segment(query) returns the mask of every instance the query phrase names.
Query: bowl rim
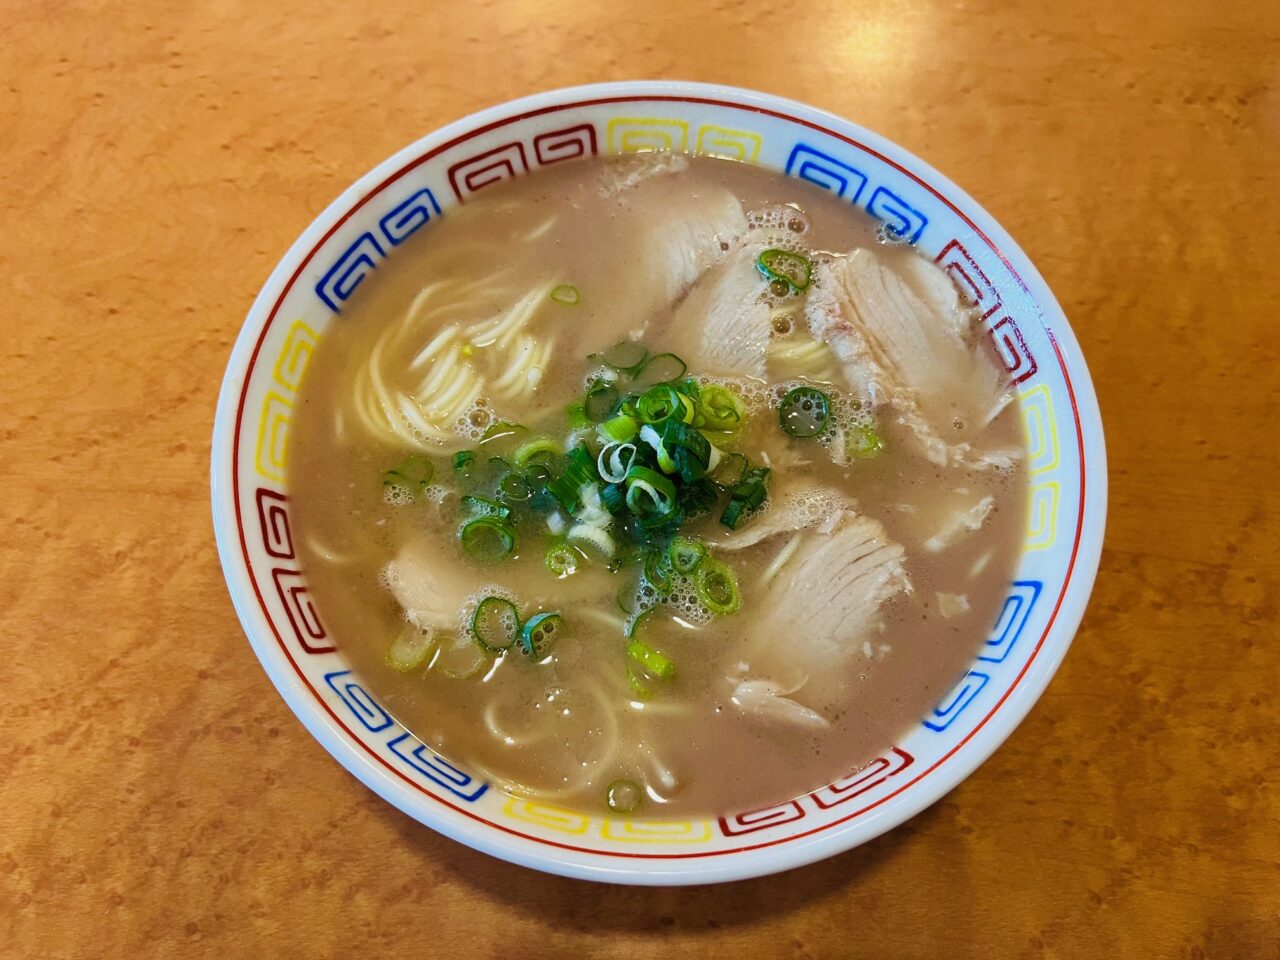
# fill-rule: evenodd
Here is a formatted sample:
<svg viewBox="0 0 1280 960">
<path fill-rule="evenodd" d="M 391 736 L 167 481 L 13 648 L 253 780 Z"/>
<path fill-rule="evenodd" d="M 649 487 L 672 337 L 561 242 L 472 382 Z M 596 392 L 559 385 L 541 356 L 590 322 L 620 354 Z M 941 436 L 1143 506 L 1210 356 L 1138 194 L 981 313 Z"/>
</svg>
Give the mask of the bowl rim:
<svg viewBox="0 0 1280 960">
<path fill-rule="evenodd" d="M 218 395 L 210 462 L 213 525 L 222 569 L 240 624 L 272 682 L 292 712 L 331 755 L 373 791 L 421 823 L 470 847 L 530 868 L 576 878 L 636 884 L 673 885 L 727 881 L 765 875 L 815 862 L 870 840 L 929 807 L 963 781 L 1003 743 L 1039 699 L 1068 650 L 1082 618 L 1097 573 L 1107 513 L 1106 453 L 1100 413 L 1089 372 L 1071 327 L 1048 286 L 1022 249 L 984 208 L 942 174 L 905 149 L 854 122 L 796 101 L 734 86 L 665 80 L 635 80 L 575 86 L 551 90 L 499 104 L 460 118 L 414 141 L 362 175 L 311 221 L 276 264 L 247 313 L 232 350 Z M 246 377 L 265 333 L 264 323 L 305 266 L 307 253 L 335 231 L 384 185 L 460 138 L 550 110 L 624 101 L 660 101 L 664 99 L 749 110 L 818 129 L 874 152 L 947 204 L 987 242 L 1035 302 L 1063 370 L 1077 426 L 1081 456 L 1081 498 L 1077 537 L 1061 596 L 1032 658 L 984 720 L 928 770 L 930 780 L 917 779 L 889 798 L 898 801 L 847 824 L 833 824 L 814 835 L 791 836 L 785 845 L 762 845 L 695 858 L 585 856 L 551 842 L 519 842 L 504 829 L 468 813 L 461 819 L 419 804 L 387 782 L 385 772 L 334 732 L 309 689 L 277 657 L 254 598 L 258 588 L 241 568 L 242 534 L 237 525 L 236 482 L 225 469 L 235 450 L 239 427 L 239 404 Z"/>
</svg>

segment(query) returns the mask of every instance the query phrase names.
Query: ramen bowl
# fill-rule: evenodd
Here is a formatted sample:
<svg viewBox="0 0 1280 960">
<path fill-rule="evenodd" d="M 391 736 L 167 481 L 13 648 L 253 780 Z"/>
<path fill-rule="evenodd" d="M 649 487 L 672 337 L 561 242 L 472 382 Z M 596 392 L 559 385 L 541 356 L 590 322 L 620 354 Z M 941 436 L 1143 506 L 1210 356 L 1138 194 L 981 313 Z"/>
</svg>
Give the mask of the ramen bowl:
<svg viewBox="0 0 1280 960">
<path fill-rule="evenodd" d="M 233 351 L 219 397 L 212 448 L 212 506 L 221 564 L 241 623 L 268 676 L 311 734 L 358 779 L 406 814 L 461 843 L 530 868 L 586 879 L 639 884 L 692 884 L 739 879 L 789 869 L 852 848 L 908 819 L 950 791 L 994 751 L 1028 712 L 1063 659 L 1083 613 L 1098 565 L 1106 510 L 1105 454 L 1099 412 L 1084 360 L 1059 305 L 1024 253 L 981 207 L 944 177 L 903 149 L 848 121 L 792 101 L 745 90 L 688 83 L 632 82 L 581 87 L 541 94 L 480 112 L 424 137 L 364 175 L 322 213 L 284 255 L 252 306 Z M 348 662 L 311 596 L 291 513 L 287 449 L 297 394 L 315 349 L 360 285 L 412 235 L 430 231 L 453 208 L 494 184 L 572 159 L 655 149 L 728 157 L 811 182 L 883 222 L 884 230 L 936 260 L 975 309 L 1006 370 L 1025 426 L 1030 490 L 1022 551 L 1004 601 L 967 674 L 879 756 L 812 792 L 763 809 L 728 809 L 719 816 L 686 820 L 591 814 L 512 796 L 420 741 L 370 694 Z"/>
</svg>

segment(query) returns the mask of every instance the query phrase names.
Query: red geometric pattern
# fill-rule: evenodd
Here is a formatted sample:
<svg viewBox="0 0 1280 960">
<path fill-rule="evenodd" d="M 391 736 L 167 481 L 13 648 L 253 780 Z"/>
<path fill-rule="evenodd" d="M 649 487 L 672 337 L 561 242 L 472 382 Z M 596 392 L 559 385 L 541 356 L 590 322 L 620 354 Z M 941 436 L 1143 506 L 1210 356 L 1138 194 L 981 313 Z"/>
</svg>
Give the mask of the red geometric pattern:
<svg viewBox="0 0 1280 960">
<path fill-rule="evenodd" d="M 482 188 L 513 178 L 529 171 L 528 154 L 525 142 L 512 141 L 455 162 L 448 169 L 448 179 L 455 195 L 460 202 Z M 559 129 L 544 132 L 533 137 L 531 146 L 535 164 L 542 166 L 577 158 L 598 155 L 597 132 L 591 123 L 582 123 Z"/>
<path fill-rule="evenodd" d="M 810 796 L 819 808 L 827 809 L 865 793 L 904 771 L 914 762 L 914 757 L 898 747 L 893 747 L 887 756 L 880 756 L 859 770 L 814 792 Z"/>
<path fill-rule="evenodd" d="M 737 836 L 773 827 L 803 819 L 806 814 L 804 809 L 796 799 L 783 804 L 759 810 L 736 814 L 731 817 L 719 817 L 720 831 L 726 836 Z"/>
<path fill-rule="evenodd" d="M 448 178 L 456 196 L 461 203 L 466 196 L 492 184 L 512 178 L 529 170 L 523 145 L 518 142 L 504 144 L 453 164 L 448 171 Z"/>
<path fill-rule="evenodd" d="M 295 556 L 287 510 L 287 497 L 283 494 L 263 488 L 257 488 L 256 493 L 257 508 L 264 546 L 269 556 L 284 559 L 291 559 Z"/>
<path fill-rule="evenodd" d="M 309 589 L 300 571 L 286 568 L 273 568 L 271 572 L 276 589 L 298 642 L 307 653 L 316 654 L 333 652 L 335 648 L 331 643 L 327 643 L 328 636 L 310 596 Z"/>
<path fill-rule="evenodd" d="M 943 249 L 935 259 L 936 263 L 948 273 L 964 300 L 981 309 L 981 319 L 985 320 L 1001 306 L 1000 297 L 984 272 L 961 243 L 953 239 Z"/>
<path fill-rule="evenodd" d="M 1011 383 L 1016 385 L 1026 380 L 1037 372 L 1038 366 L 1017 325 L 1010 316 L 1004 315 L 991 326 L 988 332 L 995 348 L 1011 377 Z"/>
<path fill-rule="evenodd" d="M 977 307 L 981 312 L 981 319 L 988 324 L 988 334 L 997 353 L 1010 375 L 1011 386 L 1021 383 L 1036 373 L 1038 366 L 1017 324 L 1007 311 L 1002 311 L 1002 301 L 991 281 L 965 247 L 958 240 L 952 239 L 934 259 L 950 276 L 964 301 Z"/>
<path fill-rule="evenodd" d="M 329 653 L 335 651 L 313 602 L 301 571 L 295 568 L 277 567 L 270 571 L 279 599 L 284 608 L 293 633 L 302 650 L 311 654 Z M 284 494 L 264 488 L 256 488 L 255 493 L 261 540 L 264 549 L 269 556 L 280 559 L 295 559 L 295 550 L 287 508 L 288 498 Z"/>
<path fill-rule="evenodd" d="M 593 124 L 583 124 L 555 131 L 550 131 L 536 136 L 533 141 L 535 159 L 541 166 L 565 160 L 597 155 L 596 133 Z"/>
<path fill-rule="evenodd" d="M 796 822 L 813 813 L 828 809 L 873 790 L 904 771 L 914 763 L 914 756 L 895 746 L 885 756 L 880 756 L 852 773 L 808 795 L 775 806 L 719 818 L 720 831 L 727 837 L 737 836 Z M 810 811 L 802 801 L 813 800 L 817 810 Z"/>
</svg>

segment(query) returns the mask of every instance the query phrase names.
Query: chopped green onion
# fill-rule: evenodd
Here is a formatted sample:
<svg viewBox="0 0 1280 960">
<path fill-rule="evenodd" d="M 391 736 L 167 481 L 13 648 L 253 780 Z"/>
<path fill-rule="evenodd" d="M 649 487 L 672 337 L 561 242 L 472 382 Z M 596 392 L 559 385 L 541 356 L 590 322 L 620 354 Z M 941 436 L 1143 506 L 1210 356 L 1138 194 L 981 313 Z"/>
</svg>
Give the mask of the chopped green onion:
<svg viewBox="0 0 1280 960">
<path fill-rule="evenodd" d="M 696 402 L 699 399 L 702 389 L 697 380 L 690 377 L 672 385 L 678 391 Z"/>
<path fill-rule="evenodd" d="M 414 498 L 430 484 L 434 474 L 434 466 L 428 458 L 419 454 L 411 454 L 394 468 L 385 472 L 382 476 L 383 487 L 393 487 L 405 490 L 410 498 Z"/>
<path fill-rule="evenodd" d="M 616 548 L 612 537 L 604 527 L 583 523 L 577 523 L 570 528 L 566 535 L 569 542 L 581 548 L 589 548 L 603 559 L 608 560 L 614 555 Z"/>
<path fill-rule="evenodd" d="M 599 478 L 596 470 L 595 461 L 585 444 L 579 444 L 565 454 L 565 466 L 559 475 L 547 483 L 546 489 L 570 515 L 576 513 L 581 506 L 581 490 L 584 485 L 597 482 Z"/>
<path fill-rule="evenodd" d="M 461 450 L 454 454 L 452 460 L 452 465 L 455 472 L 460 478 L 466 479 L 470 479 L 475 458 L 475 452 L 470 450 Z"/>
<path fill-rule="evenodd" d="M 626 670 L 628 681 L 634 697 L 641 701 L 649 699 L 652 694 L 640 668 L 629 658 L 626 663 Z"/>
<path fill-rule="evenodd" d="M 808 288 L 812 278 L 812 266 L 809 259 L 794 252 L 778 249 L 770 249 L 762 252 L 756 260 L 757 269 L 767 280 L 783 280 L 792 291 L 799 292 Z"/>
<path fill-rule="evenodd" d="M 670 681 L 675 679 L 677 672 L 676 663 L 640 639 L 633 639 L 628 642 L 626 650 L 628 657 L 640 665 L 649 676 L 664 681 Z"/>
<path fill-rule="evenodd" d="M 654 452 L 658 466 L 666 473 L 675 473 L 678 469 L 675 461 L 667 450 L 659 432 L 654 426 L 647 424 L 641 428 L 639 436 Z"/>
<path fill-rule="evenodd" d="M 525 478 L 531 489 L 531 496 L 529 502 L 529 508 L 535 513 L 540 515 L 549 514 L 558 507 L 558 502 L 547 490 L 547 483 L 551 478 L 551 474 L 547 466 L 541 463 L 534 463 L 525 468 Z"/>
<path fill-rule="evenodd" d="M 727 565 L 717 559 L 706 557 L 698 566 L 693 575 L 695 591 L 700 601 L 713 613 L 721 616 L 730 614 L 740 609 L 741 601 L 736 576 Z"/>
<path fill-rule="evenodd" d="M 624 340 L 614 345 L 599 355 L 590 355 L 589 359 L 598 360 L 613 369 L 623 373 L 633 374 L 640 369 L 648 356 L 648 350 L 641 344 Z"/>
<path fill-rule="evenodd" d="M 521 652 L 532 659 L 541 660 L 549 653 L 563 627 L 563 617 L 557 612 L 543 612 L 530 617 L 520 630 L 519 640 Z"/>
<path fill-rule="evenodd" d="M 514 501 L 525 501 L 530 499 L 533 491 L 529 482 L 526 478 L 518 474 L 512 473 L 502 478 L 499 484 L 499 490 L 504 498 Z"/>
<path fill-rule="evenodd" d="M 579 565 L 580 555 L 576 550 L 566 544 L 561 543 L 550 546 L 545 557 L 545 563 L 548 570 L 558 578 L 562 579 L 576 573 Z"/>
<path fill-rule="evenodd" d="M 620 779 L 610 783 L 606 789 L 605 796 L 606 805 L 611 812 L 624 814 L 634 812 L 639 809 L 643 801 L 643 792 L 640 786 L 632 780 Z"/>
<path fill-rule="evenodd" d="M 714 430 L 736 433 L 742 429 L 746 418 L 746 404 L 738 394 L 726 387 L 716 384 L 709 384 L 701 389 L 699 400 L 700 421 L 694 421 L 698 426 Z"/>
<path fill-rule="evenodd" d="M 534 463 L 545 463 L 560 455 L 561 451 L 559 444 L 548 438 L 543 437 L 528 442 L 519 447 L 512 456 L 513 463 L 519 468 Z"/>
<path fill-rule="evenodd" d="M 625 482 L 627 487 L 626 503 L 629 509 L 638 516 L 653 516 L 664 517 L 672 512 L 676 505 L 676 488 L 668 478 L 648 468 L 634 465 L 627 473 Z"/>
<path fill-rule="evenodd" d="M 433 634 L 412 624 L 406 624 L 389 646 L 386 656 L 386 663 L 397 671 L 404 673 L 423 665 L 435 648 L 435 638 Z"/>
<path fill-rule="evenodd" d="M 770 474 L 769 468 L 757 467 L 747 471 L 740 482 L 731 490 L 730 500 L 720 519 L 721 524 L 731 529 L 735 529 L 749 513 L 760 506 L 767 495 L 767 481 Z"/>
<path fill-rule="evenodd" d="M 610 442 L 626 442 L 634 439 L 639 431 L 639 426 L 634 418 L 626 414 L 619 414 L 599 424 L 597 431 L 603 441 Z"/>
<path fill-rule="evenodd" d="M 569 424 L 570 430 L 575 431 L 589 428 L 592 422 L 587 418 L 583 402 L 577 402 L 568 406 L 565 411 Z"/>
<path fill-rule="evenodd" d="M 619 483 L 623 481 L 636 456 L 636 446 L 632 443 L 611 443 L 603 447 L 597 458 L 597 468 L 601 478 L 610 483 Z"/>
<path fill-rule="evenodd" d="M 693 572 L 707 555 L 707 549 L 705 545 L 695 540 L 677 536 L 672 542 L 669 548 L 669 556 L 672 565 L 677 572 L 683 574 L 689 574 Z"/>
<path fill-rule="evenodd" d="M 600 494 L 602 503 L 609 512 L 616 516 L 626 510 L 626 489 L 624 483 L 610 483 L 601 487 Z"/>
<path fill-rule="evenodd" d="M 493 441 L 516 435 L 518 432 L 527 430 L 523 425 L 507 421 L 496 421 L 485 430 L 481 441 L 482 445 Z"/>
<path fill-rule="evenodd" d="M 570 284 L 561 284 L 552 289 L 550 295 L 550 299 L 558 303 L 565 305 L 577 305 L 581 299 L 579 290 L 574 286 Z"/>
<path fill-rule="evenodd" d="M 749 466 L 749 461 L 742 453 L 732 453 L 725 456 L 711 474 L 711 479 L 723 487 L 732 488 L 736 486 L 742 481 Z"/>
<path fill-rule="evenodd" d="M 665 540 L 676 533 L 686 520 L 686 516 L 678 505 L 668 514 L 651 516 L 633 516 L 631 519 L 634 529 L 632 536 L 640 546 L 656 543 Z"/>
<path fill-rule="evenodd" d="M 483 515 L 464 523 L 458 532 L 459 539 L 465 552 L 474 559 L 483 563 L 495 563 L 510 555 L 515 549 L 518 541 L 515 530 L 509 523 L 497 516 L 491 515 Z"/>
<path fill-rule="evenodd" d="M 848 431 L 845 440 L 845 450 L 847 454 L 859 459 L 869 459 L 878 456 L 884 448 L 884 443 L 878 432 L 872 426 L 858 426 Z"/>
<path fill-rule="evenodd" d="M 661 597 L 669 595 L 674 585 L 674 581 L 670 559 L 665 551 L 659 550 L 652 550 L 645 555 L 643 563 L 644 579 Z"/>
<path fill-rule="evenodd" d="M 477 606 L 473 614 L 470 625 L 471 634 L 478 643 L 487 650 L 498 652 L 508 649 L 514 644 L 520 632 L 520 622 L 519 613 L 514 603 L 504 597 L 494 596 L 486 596 Z"/>
<path fill-rule="evenodd" d="M 596 380 L 591 384 L 584 398 L 583 405 L 584 413 L 588 421 L 595 423 L 600 423 L 608 418 L 619 396 L 617 388 L 614 384 L 604 380 Z"/>
<path fill-rule="evenodd" d="M 658 384 L 645 392 L 638 400 L 637 407 L 640 417 L 646 424 L 657 424 L 673 417 L 687 423 L 692 423 L 695 412 L 694 403 L 689 397 L 681 393 L 668 384 Z"/>
<path fill-rule="evenodd" d="M 629 581 L 619 588 L 615 595 L 615 599 L 618 607 L 621 612 L 629 615 L 633 613 L 636 606 L 636 590 L 637 584 Z"/>
<path fill-rule="evenodd" d="M 706 474 L 712 455 L 712 445 L 697 430 L 685 423 L 673 419 L 669 419 L 662 424 L 660 434 L 662 447 L 670 456 L 673 462 L 674 470 L 679 472 L 682 480 L 687 483 L 700 479 Z M 661 450 L 658 457 L 661 464 Z"/>
<path fill-rule="evenodd" d="M 718 487 L 706 477 L 701 480 L 683 485 L 679 492 L 678 502 L 680 508 L 689 519 L 709 513 L 714 506 L 719 497 L 720 492 Z"/>
<path fill-rule="evenodd" d="M 646 385 L 667 383 L 680 379 L 687 372 L 687 366 L 682 359 L 672 353 L 662 353 L 650 357 L 634 374 L 635 379 L 639 384 Z"/>
<path fill-rule="evenodd" d="M 624 636 L 626 640 L 631 640 L 637 636 L 640 631 L 642 626 L 649 622 L 654 616 L 654 607 L 647 607 L 643 609 L 635 612 L 634 616 L 631 616 L 627 622 L 624 629 Z M 624 611 L 629 613 L 632 611 Z"/>
<path fill-rule="evenodd" d="M 831 399 L 822 391 L 812 387 L 795 387 L 787 393 L 780 404 L 778 415 L 781 429 L 790 436 L 798 438 L 806 438 L 818 436 L 826 430 L 831 414 Z"/>
<path fill-rule="evenodd" d="M 477 517 L 493 516 L 503 521 L 509 520 L 512 513 L 511 509 L 503 504 L 491 499 L 474 495 L 466 495 L 461 498 L 461 504 L 465 516 L 469 519 Z"/>
<path fill-rule="evenodd" d="M 466 635 L 456 635 L 439 645 L 437 657 L 432 662 L 432 669 L 437 669 L 450 679 L 460 680 L 471 678 L 482 671 L 489 659 L 488 652 L 473 639 L 468 631 Z"/>
</svg>

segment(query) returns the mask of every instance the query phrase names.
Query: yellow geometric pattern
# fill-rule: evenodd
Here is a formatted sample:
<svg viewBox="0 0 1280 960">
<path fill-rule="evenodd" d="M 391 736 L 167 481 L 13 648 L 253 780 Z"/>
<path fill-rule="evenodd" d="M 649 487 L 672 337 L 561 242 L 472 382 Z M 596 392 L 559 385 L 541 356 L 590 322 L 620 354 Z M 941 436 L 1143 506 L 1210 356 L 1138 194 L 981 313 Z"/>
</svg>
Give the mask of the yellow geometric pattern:
<svg viewBox="0 0 1280 960">
<path fill-rule="evenodd" d="M 695 153 L 754 163 L 757 159 L 762 142 L 760 135 L 749 131 L 736 130 L 708 124 L 699 127 L 695 148 Z"/>
<path fill-rule="evenodd" d="M 693 844 L 709 842 L 712 838 L 712 821 L 708 820 L 691 822 L 624 819 L 605 819 L 601 826 L 601 835 L 604 839 L 627 843 L 642 844 Z"/>
<path fill-rule="evenodd" d="M 1027 433 L 1028 467 L 1032 478 L 1040 478 L 1033 483 L 1030 493 L 1025 547 L 1027 551 L 1048 549 L 1056 540 L 1058 514 L 1061 491 L 1059 482 L 1046 477 L 1058 469 L 1061 463 L 1059 440 L 1054 417 L 1051 395 L 1047 384 L 1042 384 L 1019 393 L 1019 398 Z"/>
<path fill-rule="evenodd" d="M 686 148 L 688 136 L 688 125 L 686 121 L 673 118 L 632 117 L 619 117 L 609 120 L 607 127 L 607 150 L 612 153 L 669 150 L 680 151 Z"/>
<path fill-rule="evenodd" d="M 277 482 L 283 482 L 287 453 L 287 443 L 293 405 L 290 400 L 275 392 L 268 392 L 261 413 L 255 459 L 256 470 L 261 477 Z"/>
<path fill-rule="evenodd" d="M 590 825 L 590 818 L 574 811 L 513 797 L 509 797 L 502 811 L 513 819 L 518 820 L 561 833 L 581 835 L 586 833 Z"/>
<path fill-rule="evenodd" d="M 1057 469 L 1060 459 L 1059 443 L 1049 390 L 1045 383 L 1034 388 L 1021 392 L 1019 396 L 1028 436 L 1029 466 L 1032 476 Z"/>
<path fill-rule="evenodd" d="M 255 459 L 255 467 L 259 477 L 283 484 L 287 462 L 288 436 L 296 395 L 320 338 L 318 333 L 299 319 L 290 328 L 273 368 L 273 382 L 281 389 L 268 391 L 260 413 Z"/>
<path fill-rule="evenodd" d="M 1033 486 L 1030 496 L 1028 528 L 1025 549 L 1029 551 L 1049 548 L 1055 542 L 1060 488 L 1056 481 L 1049 480 Z"/>
<path fill-rule="evenodd" d="M 307 367 L 319 340 L 319 335 L 303 321 L 298 320 L 291 326 L 280 354 L 275 365 L 273 377 L 276 383 L 288 390 L 296 393 L 300 386 Z"/>
</svg>

